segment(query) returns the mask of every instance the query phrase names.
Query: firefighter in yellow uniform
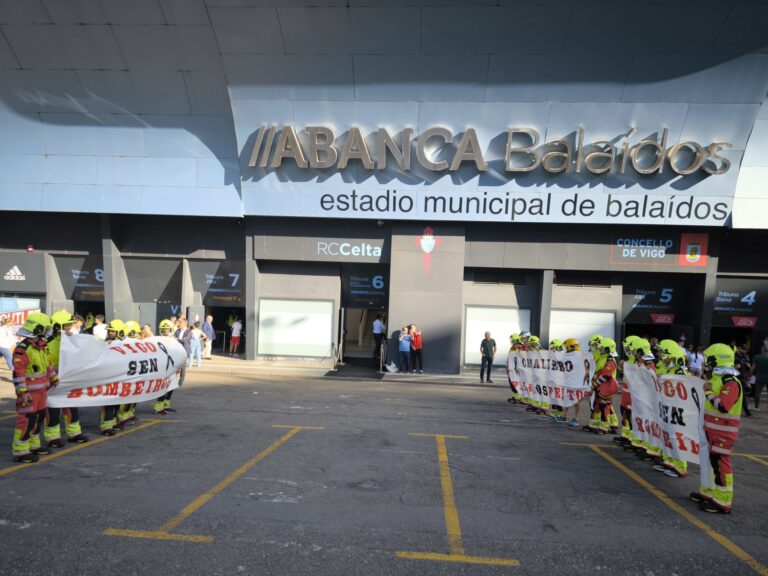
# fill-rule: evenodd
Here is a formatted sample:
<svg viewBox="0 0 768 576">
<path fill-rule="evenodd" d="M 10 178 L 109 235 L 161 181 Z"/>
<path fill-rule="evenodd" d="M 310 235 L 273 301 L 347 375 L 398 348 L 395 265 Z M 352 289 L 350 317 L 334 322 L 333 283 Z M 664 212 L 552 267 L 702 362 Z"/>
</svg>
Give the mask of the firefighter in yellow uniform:
<svg viewBox="0 0 768 576">
<path fill-rule="evenodd" d="M 643 366 L 656 376 L 657 370 L 656 359 L 652 352 L 650 342 L 646 339 L 640 338 L 635 342 L 636 358 L 636 363 Z M 632 445 L 638 448 L 637 453 L 640 458 L 645 461 L 653 461 L 661 462 L 661 449 L 647 441 L 636 440 Z"/>
<path fill-rule="evenodd" d="M 599 372 L 602 367 L 600 349 L 600 342 L 602 339 L 602 335 L 596 333 L 591 335 L 588 344 L 588 350 L 592 353 L 595 364 L 595 371 L 592 380 L 592 394 L 590 400 L 590 419 L 587 425 L 582 426 L 582 430 L 588 432 L 595 433 L 599 432 L 599 418 L 595 419 L 596 395 L 596 391 L 597 385 L 595 380 Z"/>
<path fill-rule="evenodd" d="M 615 414 L 613 407 L 613 395 L 620 390 L 616 378 L 618 367 L 618 359 L 615 341 L 608 338 L 602 338 L 597 346 L 599 354 L 596 364 L 596 368 L 592 383 L 595 397 L 589 424 L 591 431 L 597 434 L 606 434 L 613 428 L 611 414 Z"/>
<path fill-rule="evenodd" d="M 658 343 L 657 352 L 661 360 L 657 368 L 657 376 L 670 375 L 688 375 L 685 360 L 685 354 L 675 340 L 666 339 Z M 672 457 L 665 453 L 662 448 L 662 463 L 653 465 L 654 470 L 662 472 L 671 477 L 684 477 L 688 475 L 687 468 L 687 462 Z"/>
<path fill-rule="evenodd" d="M 63 412 L 65 427 L 65 433 L 68 438 L 69 442 L 84 443 L 89 439 L 82 433 L 78 407 L 64 408 L 65 409 L 47 407 L 45 425 L 43 433 L 48 445 L 52 447 L 64 447 L 61 435 L 61 417 Z M 51 315 L 52 327 L 52 337 L 48 341 L 46 348 L 50 356 L 53 368 L 58 373 L 59 369 L 61 338 L 71 330 L 75 323 L 75 318 L 67 310 L 60 310 Z"/>
<path fill-rule="evenodd" d="M 709 450 L 709 460 L 702 463 L 702 481 L 699 492 L 690 493 L 690 499 L 700 504 L 701 509 L 708 512 L 729 514 L 732 510 L 733 492 L 733 473 L 731 462 L 735 442 L 738 437 L 744 396 L 742 384 L 738 378 L 738 372 L 735 368 L 735 353 L 727 344 L 718 343 L 710 346 L 704 351 L 705 369 L 709 376 L 704 388 L 706 399 L 704 407 L 704 427 Z"/>
<path fill-rule="evenodd" d="M 547 415 L 549 410 L 549 403 L 546 396 L 542 396 L 542 399 L 538 400 L 532 400 L 527 410 L 541 414 Z M 532 352 L 541 351 L 542 347 L 541 342 L 539 337 L 535 335 L 529 335 L 526 342 L 526 349 Z"/>
<path fill-rule="evenodd" d="M 577 401 L 573 406 L 573 416 L 569 421 L 568 415 L 569 407 L 563 407 L 563 419 L 567 422 L 568 426 L 576 428 L 578 425 L 578 418 L 580 411 L 580 401 Z M 568 338 L 563 343 L 566 353 L 580 351 L 580 342 L 575 338 Z"/>
<path fill-rule="evenodd" d="M 518 351 L 523 352 L 529 350 L 528 343 L 529 339 L 531 335 L 529 331 L 524 330 L 519 333 L 519 341 L 517 347 Z M 527 410 L 533 410 L 533 401 L 530 396 L 524 395 L 521 399 L 523 404 L 525 404 Z"/>
<path fill-rule="evenodd" d="M 630 335 L 625 338 L 622 344 L 624 358 L 620 362 L 617 376 L 621 384 L 621 390 L 622 394 L 620 403 L 621 423 L 620 436 L 614 438 L 613 441 L 625 447 L 626 450 L 632 450 L 631 446 L 634 437 L 632 431 L 632 409 L 631 396 L 628 383 L 624 375 L 624 366 L 635 363 L 636 359 L 635 352 L 635 342 L 640 339 L 638 336 Z"/>
<path fill-rule="evenodd" d="M 118 425 L 117 418 L 118 405 L 107 405 L 100 408 L 100 430 L 103 436 L 113 436 L 116 430 L 122 428 Z M 107 331 L 106 344 L 125 339 L 125 325 L 120 319 L 114 319 L 107 324 Z"/>
<path fill-rule="evenodd" d="M 506 364 L 505 363 L 509 383 L 512 395 L 507 401 L 514 404 L 518 404 L 522 402 L 521 397 L 509 374 L 509 355 L 508 353 Z M 509 353 L 519 351 L 520 347 L 520 335 L 515 333 L 510 335 L 510 344 Z"/>
<path fill-rule="evenodd" d="M 154 412 L 158 415 L 165 415 L 169 412 L 175 412 L 175 409 L 171 408 L 171 399 L 173 391 L 170 391 L 156 399 L 153 405 Z M 164 337 L 173 337 L 173 333 L 175 329 L 174 323 L 167 319 L 163 319 L 159 324 L 160 335 Z M 178 387 L 182 386 L 185 378 L 186 364 L 182 363 L 179 371 L 178 372 Z"/>
<path fill-rule="evenodd" d="M 134 425 L 136 418 L 135 413 L 136 403 L 131 403 L 127 404 L 119 405 L 117 412 L 117 424 L 118 428 L 128 425 Z M 126 339 L 133 340 L 140 339 L 141 333 L 141 327 L 137 321 L 130 320 L 125 322 L 124 326 Z"/>
<path fill-rule="evenodd" d="M 15 388 L 17 417 L 12 445 L 13 461 L 27 463 L 37 462 L 39 455 L 48 454 L 50 449 L 41 445 L 40 430 L 43 425 L 46 411 L 47 390 L 58 383 L 58 377 L 53 368 L 50 356 L 46 350 L 46 339 L 51 333 L 51 319 L 44 313 L 32 313 L 27 317 L 17 334 L 24 339 L 15 346 L 13 353 L 13 383 Z"/>
<path fill-rule="evenodd" d="M 566 421 L 563 408 L 561 405 L 552 403 L 551 406 L 550 414 L 553 418 L 555 422 L 561 423 L 565 423 Z M 554 352 L 562 352 L 566 350 L 562 341 L 558 339 L 552 339 L 549 343 L 549 351 Z"/>
</svg>

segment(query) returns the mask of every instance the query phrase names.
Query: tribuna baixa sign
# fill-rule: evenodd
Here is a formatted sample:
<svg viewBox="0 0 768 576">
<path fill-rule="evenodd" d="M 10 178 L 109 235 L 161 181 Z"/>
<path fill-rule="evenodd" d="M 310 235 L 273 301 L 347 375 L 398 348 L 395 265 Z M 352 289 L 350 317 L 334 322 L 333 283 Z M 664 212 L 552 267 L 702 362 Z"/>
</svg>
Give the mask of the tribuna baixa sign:
<svg viewBox="0 0 768 576">
<path fill-rule="evenodd" d="M 401 172 L 411 172 L 413 165 L 412 157 L 421 168 L 432 172 L 457 171 L 466 163 L 480 172 L 488 171 L 490 155 L 480 143 L 474 128 L 455 134 L 445 127 L 431 127 L 416 135 L 413 128 L 405 128 L 394 138 L 385 127 L 367 136 L 357 127 L 350 128 L 340 143 L 333 129 L 325 126 L 308 126 L 298 133 L 293 126 L 262 126 L 256 135 L 249 162 L 249 167 L 278 169 L 288 159 L 302 169 L 345 169 L 351 161 L 358 161 L 366 171 L 383 171 L 393 162 Z M 551 139 L 543 143 L 538 131 L 532 128 L 508 128 L 503 153 L 498 155 L 499 160 L 503 159 L 503 169 L 511 178 L 517 173 L 527 173 L 538 169 L 553 174 L 570 172 L 592 174 L 632 174 L 650 175 L 670 172 L 684 176 L 700 171 L 713 175 L 723 174 L 730 169 L 730 161 L 719 153 L 733 145 L 729 142 L 717 139 L 705 145 L 688 139 L 674 143 L 668 143 L 668 129 L 633 144 L 629 141 L 638 131 L 632 128 L 626 133 L 610 140 L 587 140 L 587 128 L 579 127 L 570 138 Z"/>
</svg>

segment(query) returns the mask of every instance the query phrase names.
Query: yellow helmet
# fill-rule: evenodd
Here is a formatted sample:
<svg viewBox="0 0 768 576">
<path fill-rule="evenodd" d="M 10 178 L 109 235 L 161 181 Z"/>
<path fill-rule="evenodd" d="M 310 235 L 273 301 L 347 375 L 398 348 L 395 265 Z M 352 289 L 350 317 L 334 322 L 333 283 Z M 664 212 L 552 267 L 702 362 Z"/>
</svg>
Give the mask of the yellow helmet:
<svg viewBox="0 0 768 576">
<path fill-rule="evenodd" d="M 623 350 L 626 357 L 630 357 L 634 356 L 636 342 L 642 339 L 638 336 L 634 335 L 628 335 L 622 343 Z"/>
<path fill-rule="evenodd" d="M 42 312 L 29 314 L 22 326 L 18 331 L 18 335 L 24 337 L 47 337 L 51 332 L 52 325 L 50 317 Z"/>
<path fill-rule="evenodd" d="M 106 328 L 108 332 L 113 332 L 117 334 L 117 338 L 121 340 L 125 338 L 125 324 L 121 320 L 117 319 L 113 319 L 108 323 Z"/>
<path fill-rule="evenodd" d="M 613 339 L 607 338 L 601 338 L 599 342 L 599 347 L 601 354 L 606 355 L 616 355 L 616 343 Z"/>
<path fill-rule="evenodd" d="M 161 334 L 165 331 L 172 333 L 175 329 L 175 325 L 171 320 L 167 319 L 163 319 L 159 324 L 159 329 Z"/>
<path fill-rule="evenodd" d="M 657 348 L 661 353 L 662 356 L 669 357 L 675 357 L 680 349 L 679 345 L 673 340 L 669 339 L 665 339 L 658 343 Z"/>
<path fill-rule="evenodd" d="M 514 333 L 510 335 L 510 341 L 512 344 L 516 344 L 520 343 L 520 336 L 518 333 Z"/>
<path fill-rule="evenodd" d="M 686 367 L 687 361 L 687 355 L 684 349 L 678 345 L 678 348 L 672 355 L 675 360 L 676 364 L 681 367 Z"/>
<path fill-rule="evenodd" d="M 588 344 L 589 348 L 592 350 L 596 349 L 599 345 L 602 338 L 602 335 L 596 333 L 592 335 L 591 335 L 589 339 Z"/>
<path fill-rule="evenodd" d="M 529 349 L 537 350 L 541 349 L 541 342 L 538 336 L 532 335 L 530 335 L 527 342 Z"/>
<path fill-rule="evenodd" d="M 578 339 L 574 338 L 567 338 L 564 343 L 565 350 L 568 352 L 580 351 L 580 343 Z"/>
<path fill-rule="evenodd" d="M 717 367 L 733 367 L 735 363 L 735 354 L 733 349 L 728 345 L 721 343 L 714 343 L 704 350 L 704 355 L 707 365 L 712 368 Z"/>
<path fill-rule="evenodd" d="M 50 318 L 52 323 L 52 329 L 54 334 L 58 334 L 62 329 L 64 325 L 75 323 L 75 319 L 71 313 L 65 310 L 60 310 L 53 313 Z"/>
<path fill-rule="evenodd" d="M 141 332 L 141 326 L 135 320 L 130 320 L 125 322 L 124 326 L 127 337 L 131 338 L 135 338 L 139 336 Z"/>
<path fill-rule="evenodd" d="M 558 339 L 552 339 L 549 344 L 549 350 L 552 351 L 562 351 L 564 350 L 564 346 L 562 341 Z"/>
<path fill-rule="evenodd" d="M 637 338 L 634 342 L 634 347 L 635 355 L 640 357 L 650 355 L 651 353 L 651 347 L 650 343 L 647 339 L 641 338 Z"/>
</svg>

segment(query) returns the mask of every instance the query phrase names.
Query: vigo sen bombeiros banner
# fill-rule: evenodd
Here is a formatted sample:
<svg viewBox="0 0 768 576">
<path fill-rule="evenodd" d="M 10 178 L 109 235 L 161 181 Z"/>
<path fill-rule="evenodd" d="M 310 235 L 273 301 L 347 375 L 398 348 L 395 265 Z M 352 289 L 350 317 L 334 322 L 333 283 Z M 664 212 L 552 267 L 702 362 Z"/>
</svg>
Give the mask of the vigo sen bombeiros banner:
<svg viewBox="0 0 768 576">
<path fill-rule="evenodd" d="M 172 337 L 153 337 L 142 340 L 132 339 L 107 343 L 93 336 L 82 334 L 70 336 L 64 334 L 61 340 L 59 375 L 60 383 L 48 392 L 48 405 L 55 408 L 76 407 L 94 407 L 142 402 L 154 399 L 178 387 L 176 372 L 187 361 L 187 355 L 182 345 Z"/>
<path fill-rule="evenodd" d="M 705 398 L 703 391 L 704 381 L 694 376 L 664 375 L 657 377 L 654 373 L 642 366 L 625 364 L 624 373 L 632 399 L 632 432 L 636 438 L 660 449 L 664 455 L 699 465 L 701 459 L 708 459 L 706 442 L 703 430 L 703 405 Z"/>
<path fill-rule="evenodd" d="M 508 357 L 508 373 L 510 379 L 522 396 L 535 402 L 553 404 L 568 407 L 576 404 L 582 399 L 591 395 L 591 382 L 594 371 L 594 361 L 590 352 L 555 352 L 543 351 L 510 351 Z"/>
</svg>

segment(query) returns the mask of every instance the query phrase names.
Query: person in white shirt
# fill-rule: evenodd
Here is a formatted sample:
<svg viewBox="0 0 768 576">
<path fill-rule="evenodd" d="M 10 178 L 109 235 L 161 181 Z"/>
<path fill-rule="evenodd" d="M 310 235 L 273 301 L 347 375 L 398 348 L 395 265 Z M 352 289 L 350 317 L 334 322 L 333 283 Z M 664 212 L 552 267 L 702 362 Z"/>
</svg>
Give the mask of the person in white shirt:
<svg viewBox="0 0 768 576">
<path fill-rule="evenodd" d="M 234 321 L 231 327 L 230 352 L 230 356 L 235 357 L 239 357 L 238 351 L 242 329 L 242 324 L 239 318 L 235 317 Z"/>
<path fill-rule="evenodd" d="M 382 339 L 386 329 L 382 316 L 380 314 L 376 316 L 374 321 L 372 330 L 374 338 L 375 344 L 374 354 L 374 358 L 378 358 L 380 354 L 381 348 Z"/>
<path fill-rule="evenodd" d="M 12 370 L 12 359 L 11 352 L 18 340 L 12 329 L 13 323 L 9 317 L 4 319 L 0 320 L 0 354 L 4 359 L 9 370 Z"/>
<path fill-rule="evenodd" d="M 689 370 L 691 374 L 697 376 L 701 377 L 704 363 L 703 347 L 699 346 L 695 352 L 691 352 L 689 356 Z"/>
<path fill-rule="evenodd" d="M 95 322 L 92 331 L 93 335 L 105 341 L 107 337 L 107 326 L 104 321 L 105 317 L 101 314 L 97 314 L 95 318 Z"/>
</svg>

